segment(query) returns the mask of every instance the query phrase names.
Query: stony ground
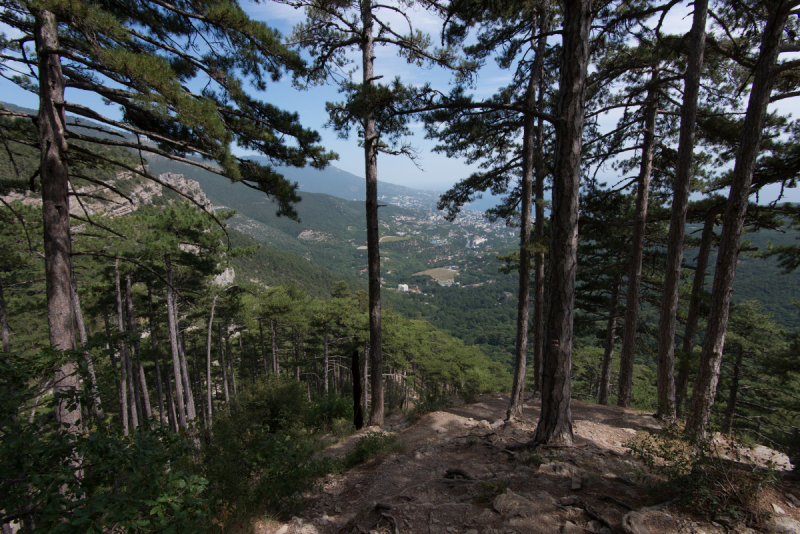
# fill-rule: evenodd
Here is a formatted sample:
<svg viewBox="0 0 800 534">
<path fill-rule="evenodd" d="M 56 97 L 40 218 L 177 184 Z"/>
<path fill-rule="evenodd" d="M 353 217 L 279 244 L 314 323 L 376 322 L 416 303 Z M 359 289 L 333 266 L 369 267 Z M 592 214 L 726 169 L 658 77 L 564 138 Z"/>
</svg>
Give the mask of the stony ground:
<svg viewBox="0 0 800 534">
<path fill-rule="evenodd" d="M 651 489 L 652 477 L 624 445 L 642 431 L 657 431 L 661 427 L 654 418 L 639 411 L 572 401 L 575 447 L 513 452 L 504 449 L 508 445 L 529 441 L 539 417 L 538 403 L 527 404 L 523 418 L 511 424 L 504 424 L 502 418 L 508 405 L 508 394 L 481 396 L 478 402 L 429 414 L 407 428 L 402 415 L 389 417 L 384 431 L 394 431 L 404 450 L 384 455 L 340 475 L 329 475 L 321 481 L 316 492 L 306 495 L 305 511 L 289 523 L 261 522 L 254 527 L 257 534 L 283 534 L 418 533 L 437 534 L 564 533 L 627 534 L 662 533 L 796 532 L 800 534 L 800 489 L 784 481 L 765 495 L 773 517 L 756 530 L 737 523 L 713 523 L 677 510 Z M 763 447 L 752 452 L 762 463 L 772 460 L 783 470 L 789 467 L 787 458 Z M 324 453 L 328 455 L 343 455 L 367 432 L 380 429 L 365 429 Z"/>
</svg>

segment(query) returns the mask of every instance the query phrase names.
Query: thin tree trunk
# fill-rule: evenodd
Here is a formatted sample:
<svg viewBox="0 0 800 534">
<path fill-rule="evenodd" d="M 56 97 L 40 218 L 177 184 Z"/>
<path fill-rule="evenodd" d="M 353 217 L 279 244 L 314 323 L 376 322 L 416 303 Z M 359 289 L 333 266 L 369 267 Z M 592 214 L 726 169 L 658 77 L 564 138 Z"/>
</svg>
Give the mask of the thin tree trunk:
<svg viewBox="0 0 800 534">
<path fill-rule="evenodd" d="M 227 367 L 224 352 L 224 347 L 223 326 L 221 322 L 219 325 L 219 343 L 220 361 L 222 370 L 223 378 L 223 388 L 225 404 L 229 405 L 230 401 L 230 397 L 228 385 L 227 371 Z"/>
<path fill-rule="evenodd" d="M 264 341 L 263 326 L 261 319 L 259 319 L 259 330 L 260 338 L 261 350 L 263 361 L 265 377 L 269 375 L 268 367 L 266 349 Z"/>
<path fill-rule="evenodd" d="M 92 358 L 90 352 L 84 348 L 83 353 L 84 360 L 87 366 L 87 370 L 89 374 L 93 406 L 92 405 L 93 416 L 99 421 L 104 420 L 104 413 L 102 408 L 100 395 L 97 384 L 96 375 Z M 88 336 L 80 304 L 79 295 L 77 289 L 77 282 L 73 271 L 71 279 L 72 289 L 73 305 L 77 328 L 81 345 L 85 347 L 88 342 Z M 2 289 L 0 286 L 0 308 L 4 308 L 4 304 L 2 301 Z M 4 350 L 9 353 L 11 349 L 5 350 L 5 338 L 4 340 Z"/>
<path fill-rule="evenodd" d="M 578 211 L 581 155 L 587 69 L 589 60 L 589 32 L 591 17 L 591 0 L 565 0 L 563 14 L 563 54 L 560 72 L 558 114 L 559 119 L 556 124 L 556 146 L 554 176 L 549 278 L 550 293 L 546 332 L 548 343 L 544 359 L 542 379 L 542 406 L 534 440 L 545 444 L 571 446 L 573 441 L 570 404 L 571 390 L 570 380 L 572 357 L 574 300 L 577 259 Z"/>
<path fill-rule="evenodd" d="M 144 369 L 141 359 L 141 351 L 139 345 L 139 338 L 135 318 L 131 292 L 131 278 L 129 274 L 126 277 L 126 289 L 125 294 L 127 311 L 128 327 L 134 340 L 135 352 L 137 356 L 136 363 L 138 368 L 139 390 L 143 403 L 144 415 L 148 421 L 152 419 L 153 415 Z"/>
<path fill-rule="evenodd" d="M 3 351 L 7 353 L 11 352 L 10 338 L 7 313 L 2 284 L 2 280 L 0 280 L 0 329 L 2 340 Z"/>
<path fill-rule="evenodd" d="M 293 327 L 293 346 L 295 369 L 295 380 L 299 382 L 300 380 L 300 357 L 299 334 L 297 329 Z"/>
<path fill-rule="evenodd" d="M 670 420 L 675 419 L 674 347 L 685 231 L 685 224 L 691 185 L 693 152 L 697 118 L 697 106 L 705 43 L 708 0 L 696 0 L 694 4 L 693 26 L 691 31 L 689 56 L 686 67 L 676 172 L 670 225 L 668 235 L 667 260 L 659 327 L 660 333 L 658 355 L 658 413 L 660 417 Z"/>
<path fill-rule="evenodd" d="M 352 372 L 353 390 L 354 424 L 356 430 L 360 430 L 363 426 L 362 391 L 361 376 L 361 369 L 359 361 L 359 350 L 354 348 L 352 356 L 352 363 L 351 368 Z"/>
<path fill-rule="evenodd" d="M 213 402 L 212 402 L 211 369 L 211 356 L 212 334 L 212 327 L 215 309 L 215 306 L 218 295 L 215 295 L 212 303 L 208 325 L 207 334 L 206 370 L 206 390 L 207 404 L 206 429 L 210 428 L 213 416 L 212 409 Z M 263 342 L 263 333 L 262 335 L 262 344 Z"/>
<path fill-rule="evenodd" d="M 168 371 L 167 376 L 167 396 L 168 416 L 170 428 L 172 432 L 177 433 L 178 431 L 178 417 L 173 394 L 174 366 L 173 367 L 172 377 Z"/>
<path fill-rule="evenodd" d="M 194 421 L 197 417 L 194 398 L 190 380 L 188 364 L 185 353 L 185 333 L 181 333 L 178 339 L 178 347 L 181 366 L 181 376 L 183 383 L 185 397 L 186 417 L 188 422 Z M 180 332 L 179 326 L 178 307 L 177 295 L 175 294 L 173 308 L 175 316 L 176 331 Z"/>
<path fill-rule="evenodd" d="M 362 395 L 363 409 L 364 413 L 367 413 L 369 410 L 368 387 L 369 387 L 369 364 L 370 360 L 369 353 L 370 355 L 369 341 L 365 344 L 364 353 L 363 376 L 362 382 L 364 391 L 363 397 Z M 370 426 L 372 426 L 371 421 L 370 422 Z"/>
<path fill-rule="evenodd" d="M 695 385 L 691 408 L 686 427 L 687 431 L 699 440 L 705 438 L 717 387 L 727 326 L 740 240 L 756 161 L 760 150 L 767 108 L 775 76 L 774 68 L 779 54 L 782 34 L 792 7 L 788 2 L 770 6 L 768 20 L 764 29 L 760 53 L 753 76 L 753 84 L 744 121 L 742 125 L 739 147 L 731 179 L 731 188 L 724 218 L 711 296 L 711 304 L 698 377 Z"/>
<path fill-rule="evenodd" d="M 327 395 L 329 388 L 328 371 L 329 367 L 328 334 L 328 325 L 326 324 L 324 328 L 324 335 L 323 339 L 324 343 L 323 362 L 324 370 L 323 368 L 324 378 L 324 390 Z"/>
<path fill-rule="evenodd" d="M 121 382 L 125 398 L 125 404 L 129 410 L 129 423 L 134 429 L 138 427 L 138 416 L 136 406 L 135 389 L 133 385 L 133 376 L 128 345 L 125 341 L 121 340 L 120 343 L 122 359 L 121 360 Z M 116 257 L 114 267 L 117 310 L 117 327 L 120 334 L 125 334 L 125 326 L 119 270 L 119 259 Z"/>
<path fill-rule="evenodd" d="M 237 396 L 237 388 L 235 374 L 235 357 L 230 343 L 230 339 L 229 335 L 226 339 L 226 346 L 230 361 L 229 363 L 230 367 L 230 372 L 231 382 L 233 393 L 234 400 Z"/>
<path fill-rule="evenodd" d="M 507 421 L 513 421 L 523 413 L 524 391 L 528 353 L 528 338 L 530 299 L 531 251 L 530 247 L 534 165 L 536 117 L 526 114 L 524 118 L 523 131 L 521 198 L 520 249 L 518 307 L 515 347 L 516 351 L 515 368 L 509 407 L 506 414 Z M 539 79 L 543 71 L 544 59 L 537 51 L 536 57 L 526 93 L 525 104 L 526 108 L 534 108 L 537 102 L 536 95 Z"/>
<path fill-rule="evenodd" d="M 50 11 L 32 8 L 33 29 L 38 65 L 39 109 L 37 123 L 41 151 L 39 172 L 41 180 L 47 309 L 50 345 L 54 351 L 73 350 L 75 339 L 71 283 L 71 242 L 69 208 L 66 126 L 64 112 L 64 92 L 65 84 L 58 52 L 60 48 L 56 15 Z M 75 362 L 66 362 L 54 373 L 54 393 L 68 396 L 77 391 L 80 382 Z M 80 432 L 80 405 L 62 397 L 55 408 L 55 416 L 57 423 L 70 432 Z"/>
<path fill-rule="evenodd" d="M 173 376 L 175 380 L 175 384 L 177 404 L 177 416 L 179 428 L 182 430 L 187 428 L 187 424 L 186 409 L 184 399 L 184 393 L 181 376 L 182 369 L 179 348 L 179 344 L 174 303 L 173 275 L 170 254 L 166 252 L 165 257 L 165 265 L 167 273 L 167 313 L 171 352 L 173 367 Z"/>
<path fill-rule="evenodd" d="M 123 432 L 126 437 L 129 433 L 129 426 L 127 404 L 127 398 L 126 387 L 122 379 L 123 371 L 124 367 L 119 360 L 111 336 L 111 331 L 108 313 L 104 313 L 103 316 L 107 339 L 108 348 L 113 370 L 120 409 L 120 415 L 123 428 Z"/>
<path fill-rule="evenodd" d="M 676 417 L 681 417 L 683 413 L 683 407 L 689 378 L 692 370 L 691 361 L 691 355 L 694 348 L 702 294 L 705 283 L 705 279 L 712 242 L 717 213 L 717 209 L 711 209 L 705 220 L 698 253 L 693 281 L 692 292 L 690 300 L 682 349 L 684 361 L 680 366 L 676 383 Z"/>
<path fill-rule="evenodd" d="M 274 375 L 277 377 L 280 375 L 279 360 L 278 348 L 277 335 L 277 327 L 275 318 L 270 320 L 271 338 L 272 362 Z"/>
<path fill-rule="evenodd" d="M 623 331 L 623 340 L 620 358 L 620 369 L 617 405 L 624 407 L 630 407 L 633 378 L 634 359 L 638 324 L 639 303 L 642 278 L 642 267 L 649 200 L 649 193 L 655 145 L 655 125 L 658 108 L 658 71 L 653 71 L 644 107 L 644 137 L 642 151 L 642 158 L 637 189 L 636 212 L 632 240 L 632 246 L 629 267 L 625 320 Z"/>
<path fill-rule="evenodd" d="M 738 391 L 740 373 L 744 350 L 742 345 L 737 352 L 732 376 L 728 401 L 723 422 L 722 433 L 732 435 L 732 430 Z"/>
<path fill-rule="evenodd" d="M 373 371 L 371 386 L 372 401 L 369 422 L 370 426 L 383 426 L 384 408 L 382 375 L 383 365 L 382 354 L 380 265 L 379 236 L 377 161 L 379 138 L 376 129 L 375 117 L 369 114 L 363 119 L 364 129 L 363 143 L 365 159 L 366 196 L 367 242 L 368 249 L 369 299 L 370 357 Z M 363 29 L 363 36 L 361 44 L 362 54 L 363 86 L 365 91 L 374 84 L 374 66 L 372 2 L 361 1 L 361 14 Z"/>
<path fill-rule="evenodd" d="M 611 367 L 613 356 L 613 351 L 616 338 L 617 322 L 617 318 L 619 310 L 619 297 L 622 280 L 621 274 L 616 276 L 612 289 L 611 298 L 609 306 L 605 347 L 600 382 L 598 388 L 598 403 L 602 405 L 607 405 L 610 387 Z"/>
<path fill-rule="evenodd" d="M 156 377 L 156 383 L 158 399 L 159 413 L 159 421 L 162 426 L 167 424 L 168 418 L 165 411 L 164 400 L 163 384 L 158 353 L 158 348 L 156 340 L 156 326 L 153 309 L 152 300 L 152 290 L 148 284 L 148 296 L 150 331 L 151 347 L 154 360 Z"/>
</svg>

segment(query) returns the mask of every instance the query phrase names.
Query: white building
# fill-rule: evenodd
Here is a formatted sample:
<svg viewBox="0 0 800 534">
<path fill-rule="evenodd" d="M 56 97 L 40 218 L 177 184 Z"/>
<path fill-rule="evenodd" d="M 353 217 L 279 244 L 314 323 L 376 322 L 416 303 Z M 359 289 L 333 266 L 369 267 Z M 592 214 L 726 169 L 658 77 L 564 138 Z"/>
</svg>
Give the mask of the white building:
<svg viewBox="0 0 800 534">
<path fill-rule="evenodd" d="M 398 291 L 403 292 L 408 292 L 408 285 L 406 284 L 399 284 L 398 287 Z"/>
</svg>

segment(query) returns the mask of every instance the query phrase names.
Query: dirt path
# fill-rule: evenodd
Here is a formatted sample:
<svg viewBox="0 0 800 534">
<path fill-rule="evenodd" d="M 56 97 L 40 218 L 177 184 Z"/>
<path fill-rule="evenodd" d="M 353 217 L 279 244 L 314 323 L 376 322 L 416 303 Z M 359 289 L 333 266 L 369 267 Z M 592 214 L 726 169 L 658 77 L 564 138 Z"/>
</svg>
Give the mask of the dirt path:
<svg viewBox="0 0 800 534">
<path fill-rule="evenodd" d="M 526 405 L 524 417 L 512 424 L 503 424 L 502 417 L 508 404 L 508 394 L 480 396 L 479 402 L 428 414 L 413 425 L 398 432 L 398 440 L 406 444 L 404 452 L 394 453 L 372 460 L 341 475 L 330 475 L 321 481 L 317 491 L 307 495 L 305 511 L 289 523 L 261 523 L 255 526 L 258 534 L 411 533 L 443 534 L 556 533 L 701 533 L 708 534 L 755 531 L 705 523 L 669 508 L 647 510 L 663 501 L 645 490 L 649 474 L 624 446 L 640 430 L 661 428 L 652 416 L 633 410 L 572 401 L 575 447 L 546 449 L 537 454 L 527 452 L 509 453 L 504 446 L 529 441 L 539 417 L 538 403 Z M 793 527 L 800 514 L 788 495 L 774 491 L 784 524 Z M 365 431 L 325 453 L 344 455 Z M 446 478 L 448 470 L 460 469 L 476 480 Z M 389 418 L 386 430 L 403 428 L 402 418 Z"/>
</svg>

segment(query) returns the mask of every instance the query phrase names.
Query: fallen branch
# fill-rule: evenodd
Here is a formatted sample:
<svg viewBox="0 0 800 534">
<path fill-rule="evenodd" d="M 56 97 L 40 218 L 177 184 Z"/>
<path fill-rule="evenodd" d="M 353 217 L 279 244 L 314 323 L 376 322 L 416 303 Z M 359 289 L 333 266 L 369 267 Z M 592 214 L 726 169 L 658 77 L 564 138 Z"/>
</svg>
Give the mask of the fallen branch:
<svg viewBox="0 0 800 534">
<path fill-rule="evenodd" d="M 468 480 L 476 481 L 478 479 L 470 474 L 464 470 L 456 468 L 448 468 L 445 475 L 445 478 L 450 478 L 461 477 Z"/>
</svg>

